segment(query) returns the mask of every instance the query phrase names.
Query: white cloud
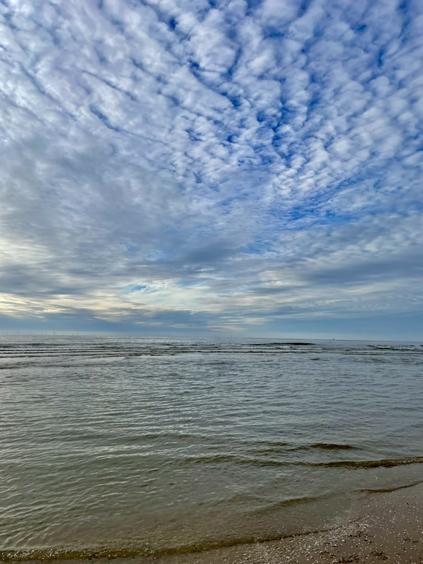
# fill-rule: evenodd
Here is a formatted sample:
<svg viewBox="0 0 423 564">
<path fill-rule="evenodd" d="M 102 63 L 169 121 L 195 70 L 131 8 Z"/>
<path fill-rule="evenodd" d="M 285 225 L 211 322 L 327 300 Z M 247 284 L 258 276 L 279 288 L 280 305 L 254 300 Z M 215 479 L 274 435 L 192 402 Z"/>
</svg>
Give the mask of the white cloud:
<svg viewBox="0 0 423 564">
<path fill-rule="evenodd" d="M 344 315 L 353 310 L 414 311 L 422 306 L 418 287 L 421 234 L 421 157 L 420 144 L 423 87 L 421 34 L 423 23 L 421 4 L 411 2 L 406 10 L 393 1 L 376 4 L 361 0 L 346 10 L 341 2 L 315 1 L 310 3 L 265 1 L 252 4 L 239 0 L 228 4 L 199 1 L 138 3 L 123 0 L 91 2 L 81 0 L 25 2 L 18 0 L 0 4 L 0 101 L 2 164 L 0 171 L 0 314 L 16 316 L 83 311 L 86 316 L 119 319 L 159 315 L 204 314 L 201 323 L 223 326 L 251 318 L 251 325 L 288 315 Z M 124 293 L 133 284 L 146 284 L 152 292 Z"/>
</svg>

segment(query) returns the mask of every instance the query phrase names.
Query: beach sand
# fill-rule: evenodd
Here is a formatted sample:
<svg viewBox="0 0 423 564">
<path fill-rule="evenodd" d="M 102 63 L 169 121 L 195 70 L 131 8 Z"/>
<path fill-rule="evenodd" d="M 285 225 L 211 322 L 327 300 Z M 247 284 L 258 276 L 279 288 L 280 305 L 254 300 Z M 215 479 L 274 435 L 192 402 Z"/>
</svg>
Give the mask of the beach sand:
<svg viewBox="0 0 423 564">
<path fill-rule="evenodd" d="M 357 502 L 351 511 L 351 515 L 346 523 L 328 531 L 313 533 L 266 543 L 257 543 L 248 547 L 238 547 L 224 551 L 215 551 L 214 555 L 210 554 L 200 558 L 182 559 L 177 562 L 202 563 L 264 563 L 268 564 L 285 563 L 314 563 L 318 564 L 329 563 L 378 562 L 397 563 L 423 563 L 423 484 L 391 492 L 374 493 Z"/>
<path fill-rule="evenodd" d="M 280 539 L 275 541 L 257 542 L 193 553 L 177 554 L 154 558 L 138 557 L 110 559 L 106 558 L 91 560 L 72 560 L 73 563 L 92 562 L 96 564 L 110 563 L 141 564 L 277 564 L 281 563 L 294 564 L 314 564 L 369 563 L 423 563 L 423 483 L 398 488 L 394 491 L 376 490 L 362 495 L 353 505 L 348 518 L 338 526 L 323 530 Z M 54 562 L 64 562 L 62 559 Z"/>
<path fill-rule="evenodd" d="M 384 491 L 374 492 L 364 496 L 353 505 L 348 521 L 333 529 L 274 541 L 234 547 L 222 550 L 216 550 L 200 555 L 192 555 L 168 559 L 167 562 L 193 564 L 242 563 L 246 564 L 307 563 L 325 564 L 330 563 L 379 562 L 396 563 L 423 563 L 423 483 L 389 492 Z"/>
</svg>

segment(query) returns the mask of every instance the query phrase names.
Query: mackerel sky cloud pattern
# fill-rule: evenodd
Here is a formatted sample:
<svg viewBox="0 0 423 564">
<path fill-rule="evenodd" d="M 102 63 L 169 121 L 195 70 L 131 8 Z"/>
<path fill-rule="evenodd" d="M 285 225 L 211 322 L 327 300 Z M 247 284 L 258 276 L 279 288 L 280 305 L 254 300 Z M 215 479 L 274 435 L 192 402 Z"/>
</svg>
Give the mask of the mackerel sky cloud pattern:
<svg viewBox="0 0 423 564">
<path fill-rule="evenodd" d="M 422 313 L 423 227 L 422 223 L 423 5 L 420 1 L 255 0 L 245 1 L 31 0 L 0 0 L 0 321 L 4 328 L 24 327 L 164 331 L 242 331 L 259 334 L 281 333 L 356 334 L 365 320 L 370 333 L 419 335 L 418 318 Z M 393 333 L 385 329 L 392 322 L 397 325 Z"/>
</svg>

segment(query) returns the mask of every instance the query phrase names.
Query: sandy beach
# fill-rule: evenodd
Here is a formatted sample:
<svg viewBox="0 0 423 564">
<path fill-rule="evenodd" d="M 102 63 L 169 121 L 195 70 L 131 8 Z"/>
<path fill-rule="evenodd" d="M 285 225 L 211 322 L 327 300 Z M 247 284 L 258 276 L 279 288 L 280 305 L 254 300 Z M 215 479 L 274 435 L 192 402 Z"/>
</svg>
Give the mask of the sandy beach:
<svg viewBox="0 0 423 564">
<path fill-rule="evenodd" d="M 229 549 L 212 551 L 201 555 L 189 555 L 165 560 L 174 563 L 181 563 L 215 564 L 219 563 L 268 564 L 287 563 L 298 564 L 313 563 L 317 564 L 366 562 L 423 563 L 423 483 L 391 491 L 371 492 L 356 503 L 347 522 L 330 530 L 296 536 L 275 541 L 235 547 Z"/>
<path fill-rule="evenodd" d="M 211 551 L 200 554 L 187 554 L 151 561 L 176 564 L 188 563 L 193 564 L 272 564 L 287 563 L 298 564 L 313 563 L 317 564 L 367 562 L 416 563 L 423 563 L 423 483 L 389 492 L 384 491 L 368 493 L 353 506 L 350 517 L 346 523 L 332 529 L 269 542 L 257 543 Z"/>
<path fill-rule="evenodd" d="M 390 492 L 373 493 L 360 500 L 352 509 L 350 518 L 346 523 L 328 531 L 314 533 L 267 543 L 258 543 L 248 547 L 239 547 L 225 551 L 218 551 L 203 558 L 181 559 L 177 562 L 217 563 L 217 562 L 250 564 L 257 563 L 269 564 L 284 563 L 317 563 L 315 564 L 366 562 L 423 563 L 423 485 L 420 484 Z"/>
<path fill-rule="evenodd" d="M 405 563 L 423 563 L 423 483 L 403 486 L 393 491 L 385 490 L 366 492 L 355 503 L 351 509 L 349 518 L 339 526 L 271 541 L 250 543 L 200 552 L 185 553 L 157 557 L 147 557 L 135 556 L 124 558 L 115 558 L 112 552 L 107 557 L 76 559 L 56 559 L 51 555 L 40 560 L 24 560 L 33 564 L 44 561 L 81 563 L 88 562 L 103 564 L 111 561 L 117 564 L 239 564 L 320 564 L 373 563 L 383 562 L 400 564 Z M 6 558 L 0 562 L 12 562 L 16 560 Z"/>
<path fill-rule="evenodd" d="M 353 505 L 349 519 L 338 527 L 323 531 L 286 538 L 280 540 L 233 547 L 199 554 L 186 554 L 169 558 L 149 561 L 176 564 L 277 564 L 281 563 L 302 564 L 340 564 L 360 562 L 415 563 L 423 563 L 423 483 L 387 492 L 383 490 L 364 493 L 362 498 Z"/>
</svg>

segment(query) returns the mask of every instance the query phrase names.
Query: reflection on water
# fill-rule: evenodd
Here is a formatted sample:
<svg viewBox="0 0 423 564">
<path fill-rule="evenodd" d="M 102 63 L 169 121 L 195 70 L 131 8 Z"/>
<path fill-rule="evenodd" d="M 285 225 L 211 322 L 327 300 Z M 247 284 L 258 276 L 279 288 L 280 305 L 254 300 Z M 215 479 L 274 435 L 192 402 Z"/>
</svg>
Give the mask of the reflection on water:
<svg viewBox="0 0 423 564">
<path fill-rule="evenodd" d="M 360 491 L 387 489 L 418 480 L 423 460 L 421 407 L 423 403 L 422 367 L 423 347 L 419 345 L 336 342 L 297 343 L 269 342 L 224 343 L 153 340 L 123 337 L 17 336 L 0 338 L 0 550 L 29 550 L 35 555 L 57 554 L 68 557 L 162 553 L 230 544 L 253 538 L 268 538 L 328 525 L 348 509 L 348 500 Z"/>
</svg>

